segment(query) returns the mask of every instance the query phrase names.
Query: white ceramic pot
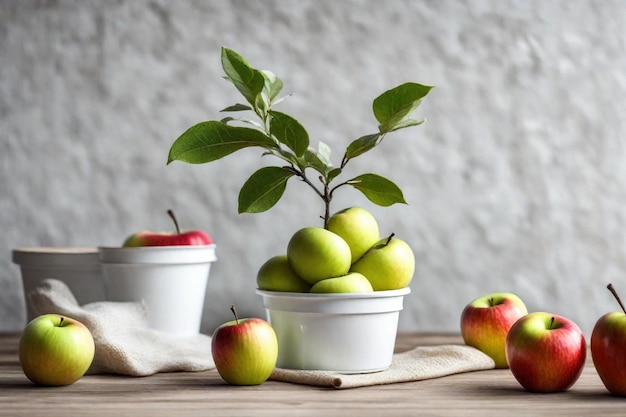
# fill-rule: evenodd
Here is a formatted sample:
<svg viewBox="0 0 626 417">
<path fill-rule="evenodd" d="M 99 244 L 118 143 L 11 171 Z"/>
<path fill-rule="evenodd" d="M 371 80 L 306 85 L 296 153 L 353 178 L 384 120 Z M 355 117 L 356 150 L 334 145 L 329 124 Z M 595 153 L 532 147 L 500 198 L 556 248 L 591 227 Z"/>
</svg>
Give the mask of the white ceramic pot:
<svg viewBox="0 0 626 417">
<path fill-rule="evenodd" d="M 99 247 L 106 299 L 110 301 L 144 301 L 148 310 L 148 320 L 151 328 L 172 334 L 184 336 L 198 335 L 200 329 L 206 288 L 212 262 L 216 261 L 215 245 L 134 247 Z"/>
<path fill-rule="evenodd" d="M 277 367 L 291 369 L 335 371 L 341 373 L 365 373 L 385 370 L 390 366 L 394 350 L 400 311 L 403 307 L 403 297 L 411 291 L 408 287 L 399 290 L 346 294 L 320 294 L 279 292 L 256 290 L 262 298 L 268 319 L 277 333 L 279 349 Z"/>
<path fill-rule="evenodd" d="M 42 279 L 53 278 L 64 282 L 72 292 L 80 305 L 104 299 L 104 290 L 97 248 L 45 247 L 25 247 L 12 250 L 12 261 L 20 266 L 23 286 L 25 296 L 39 284 Z M 29 321 L 34 318 L 34 313 L 26 297 L 27 317 Z"/>
</svg>

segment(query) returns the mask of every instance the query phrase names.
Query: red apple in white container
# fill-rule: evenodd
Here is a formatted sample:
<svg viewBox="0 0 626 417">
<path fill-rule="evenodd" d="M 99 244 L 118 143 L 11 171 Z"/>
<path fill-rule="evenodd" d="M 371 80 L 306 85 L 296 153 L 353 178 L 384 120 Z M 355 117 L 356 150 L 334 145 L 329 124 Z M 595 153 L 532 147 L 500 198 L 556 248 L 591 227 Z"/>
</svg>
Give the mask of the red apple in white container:
<svg viewBox="0 0 626 417">
<path fill-rule="evenodd" d="M 510 369 L 517 381 L 527 390 L 532 392 L 543 393 L 566 391 L 577 381 L 584 367 L 586 356 L 586 342 L 583 334 L 579 327 L 572 321 L 564 317 L 546 312 L 535 312 L 527 315 L 518 320 L 511 328 L 506 339 L 506 355 Z"/>
<path fill-rule="evenodd" d="M 623 311 L 610 312 L 604 315 L 597 321 L 592 332 L 590 347 L 594 365 L 603 383 L 609 392 L 615 395 L 622 396 L 626 396 L 626 357 L 625 353 L 626 343 L 626 310 L 622 302 L 611 284 L 607 287 L 613 294 Z"/>
<path fill-rule="evenodd" d="M 236 319 L 223 324 L 216 329 L 212 336 L 212 355 L 217 369 L 223 380 L 233 385 L 258 385 L 266 381 L 275 367 L 278 355 L 278 343 L 275 331 L 268 322 L 259 318 L 238 319 L 234 305 L 230 308 Z"/>
<path fill-rule="evenodd" d="M 147 307 L 148 323 L 152 328 L 176 335 L 187 336 L 197 335 L 200 331 L 206 288 L 212 262 L 216 261 L 215 246 L 207 233 L 195 230 L 186 234 L 180 232 L 173 213 L 168 212 L 176 226 L 176 234 L 151 233 L 141 232 L 126 239 L 123 247 L 99 247 L 99 255 L 103 277 L 106 299 L 110 301 L 144 301 Z M 132 246 L 142 244 L 148 246 Z"/>
<path fill-rule="evenodd" d="M 135 247 L 158 246 L 201 245 L 209 245 L 213 243 L 212 239 L 205 231 L 199 230 L 195 230 L 181 231 L 177 220 L 172 210 L 168 210 L 167 213 L 173 221 L 175 228 L 175 233 L 167 232 L 161 232 L 141 231 L 133 234 L 124 241 L 123 247 Z"/>
<path fill-rule="evenodd" d="M 492 358 L 498 368 L 508 368 L 505 352 L 506 336 L 511 326 L 521 317 L 527 314 L 527 309 L 524 303 L 517 295 L 510 293 L 494 293 L 475 299 L 465 307 L 461 315 L 461 333 L 465 343 L 478 349 Z"/>
</svg>

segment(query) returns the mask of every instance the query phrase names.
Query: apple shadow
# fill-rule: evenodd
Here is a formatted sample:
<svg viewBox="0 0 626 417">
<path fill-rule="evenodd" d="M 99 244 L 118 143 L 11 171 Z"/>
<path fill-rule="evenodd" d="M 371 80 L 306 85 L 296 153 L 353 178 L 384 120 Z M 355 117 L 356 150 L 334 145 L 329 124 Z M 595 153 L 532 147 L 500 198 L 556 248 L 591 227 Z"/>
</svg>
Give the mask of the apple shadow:
<svg viewBox="0 0 626 417">
<path fill-rule="evenodd" d="M 613 395 L 606 390 L 601 388 L 595 389 L 587 389 L 581 390 L 574 387 L 565 391 L 546 393 L 531 392 L 521 387 L 490 385 L 492 384 L 484 384 L 480 385 L 476 385 L 470 388 L 475 396 L 482 396 L 492 398 L 508 399 L 521 398 L 536 398 L 543 401 L 546 398 L 557 397 L 565 399 L 569 398 L 572 399 L 583 400 L 586 402 L 615 402 L 616 399 L 624 399 L 626 398 Z"/>
<path fill-rule="evenodd" d="M 65 386 L 44 386 L 36 385 L 27 380 L 23 382 L 18 382 L 4 383 L 0 382 L 0 390 L 5 392 L 12 391 L 18 391 L 31 390 L 34 392 L 38 392 L 43 389 L 46 390 L 63 389 Z"/>
<path fill-rule="evenodd" d="M 569 392 L 572 396 L 582 399 L 586 401 L 605 402 L 613 402 L 616 400 L 626 400 L 626 397 L 615 395 L 611 393 L 605 389 L 597 389 L 593 390 L 573 390 Z"/>
</svg>

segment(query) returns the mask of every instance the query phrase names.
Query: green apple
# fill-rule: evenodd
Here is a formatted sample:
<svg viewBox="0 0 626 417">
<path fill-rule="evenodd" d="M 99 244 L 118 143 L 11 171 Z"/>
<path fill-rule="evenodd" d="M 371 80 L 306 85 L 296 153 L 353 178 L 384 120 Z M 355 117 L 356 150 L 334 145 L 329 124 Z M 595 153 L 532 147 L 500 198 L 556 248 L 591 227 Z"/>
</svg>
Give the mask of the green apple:
<svg viewBox="0 0 626 417">
<path fill-rule="evenodd" d="M 330 278 L 319 281 L 311 287 L 310 292 L 313 293 L 346 293 L 373 292 L 373 287 L 367 278 L 361 274 L 356 272 L 351 272 L 343 276 Z"/>
<path fill-rule="evenodd" d="M 527 309 L 523 301 L 516 295 L 512 293 L 492 293 L 475 299 L 468 303 L 461 314 L 460 324 L 461 334 L 465 343 L 478 349 L 492 358 L 497 368 L 508 368 L 505 351 L 506 338 L 510 328 L 518 319 L 527 314 Z"/>
<path fill-rule="evenodd" d="M 375 291 L 400 289 L 408 286 L 412 280 L 415 269 L 415 258 L 412 250 L 408 244 L 402 240 L 397 238 L 396 239 L 393 234 L 387 238 L 382 239 L 368 250 L 358 261 L 353 264 L 350 270 L 352 272 L 358 272 L 365 276 L 370 282 Z"/>
<path fill-rule="evenodd" d="M 94 340 L 88 328 L 77 320 L 56 314 L 47 314 L 35 318 L 27 324 L 20 339 L 19 348 L 19 359 L 21 367 L 29 380 L 38 385 L 60 386 L 74 383 L 84 375 L 93 361 L 95 350 Z"/>
<path fill-rule="evenodd" d="M 290 265 L 286 255 L 277 255 L 266 261 L 260 268 L 257 274 L 257 287 L 262 290 L 288 292 L 308 292 L 312 286 L 298 276 Z"/>
<path fill-rule="evenodd" d="M 351 207 L 333 214 L 328 220 L 327 226 L 328 230 L 335 233 L 344 239 L 348 244 L 350 248 L 352 257 L 350 262 L 354 263 L 357 260 L 380 239 L 378 223 L 372 214 L 360 207 Z"/>
<path fill-rule="evenodd" d="M 271 374 L 275 367 L 278 356 L 278 343 L 276 333 L 270 324 L 265 320 L 258 318 L 239 319 L 233 305 L 231 309 L 235 316 L 235 320 L 224 323 L 214 331 L 211 342 L 212 356 L 218 372 L 224 381 L 233 385 L 258 385 L 266 381 Z"/>
<path fill-rule="evenodd" d="M 328 230 L 317 227 L 306 227 L 297 231 L 288 242 L 287 255 L 290 264 L 298 276 L 312 285 L 321 280 L 346 274 L 349 270 L 351 263 L 351 254 L 349 245 L 338 235 Z"/>
</svg>

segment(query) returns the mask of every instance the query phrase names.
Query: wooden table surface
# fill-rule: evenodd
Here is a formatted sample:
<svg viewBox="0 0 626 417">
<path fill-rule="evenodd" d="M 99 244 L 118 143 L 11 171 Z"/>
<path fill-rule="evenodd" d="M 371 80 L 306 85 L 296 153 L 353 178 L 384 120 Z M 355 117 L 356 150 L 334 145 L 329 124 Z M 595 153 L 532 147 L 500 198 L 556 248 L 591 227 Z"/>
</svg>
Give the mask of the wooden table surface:
<svg viewBox="0 0 626 417">
<path fill-rule="evenodd" d="M 31 384 L 23 374 L 19 365 L 17 351 L 19 335 L 0 335 L 0 415 L 5 416 L 170 416 L 384 416 L 484 416 L 488 415 L 525 416 L 626 416 L 626 398 L 614 397 L 606 391 L 593 367 L 589 356 L 584 372 L 576 384 L 568 392 L 551 394 L 531 394 L 522 389 L 508 370 L 492 370 L 461 374 L 423 381 L 340 390 L 321 388 L 270 381 L 258 386 L 240 387 L 226 385 L 215 370 L 195 373 L 166 373 L 140 378 L 104 375 L 86 376 L 73 385 L 62 387 L 38 387 Z M 415 346 L 462 342 L 458 335 L 400 334 L 396 346 L 397 351 L 407 350 Z"/>
</svg>

